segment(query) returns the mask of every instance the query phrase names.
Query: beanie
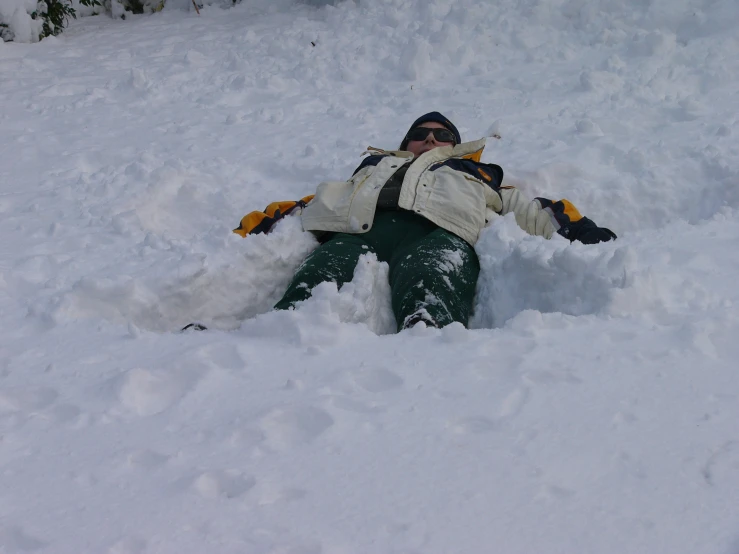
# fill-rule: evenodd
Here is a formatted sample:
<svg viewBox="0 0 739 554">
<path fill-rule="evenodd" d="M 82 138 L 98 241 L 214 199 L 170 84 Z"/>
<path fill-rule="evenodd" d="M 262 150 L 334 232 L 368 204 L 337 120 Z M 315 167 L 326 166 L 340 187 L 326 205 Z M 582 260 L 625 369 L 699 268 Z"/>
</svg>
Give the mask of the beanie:
<svg viewBox="0 0 739 554">
<path fill-rule="evenodd" d="M 420 117 L 413 123 L 409 129 L 409 131 L 416 127 L 428 122 L 437 122 L 445 127 L 454 134 L 456 143 L 458 145 L 461 141 L 461 136 L 455 125 L 448 119 L 439 112 L 430 112 Z M 403 150 L 407 147 L 408 141 L 407 137 L 404 138 L 398 150 Z"/>
</svg>

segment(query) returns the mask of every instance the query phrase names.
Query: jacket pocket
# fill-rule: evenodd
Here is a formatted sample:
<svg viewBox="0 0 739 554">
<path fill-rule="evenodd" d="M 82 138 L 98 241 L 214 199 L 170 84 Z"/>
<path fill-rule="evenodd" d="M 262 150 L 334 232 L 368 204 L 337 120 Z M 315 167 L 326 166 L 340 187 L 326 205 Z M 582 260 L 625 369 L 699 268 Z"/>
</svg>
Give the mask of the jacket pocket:
<svg viewBox="0 0 739 554">
<path fill-rule="evenodd" d="M 486 206 L 485 189 L 486 185 L 459 172 L 444 167 L 435 171 L 431 190 L 426 203 L 426 209 L 448 221 L 459 228 L 478 232 L 485 224 Z"/>
<path fill-rule="evenodd" d="M 308 223 L 310 228 L 314 225 L 329 221 L 347 221 L 353 196 L 354 188 L 352 182 L 336 181 L 327 181 L 319 184 L 313 199 L 304 209 L 302 215 L 304 226 Z"/>
</svg>

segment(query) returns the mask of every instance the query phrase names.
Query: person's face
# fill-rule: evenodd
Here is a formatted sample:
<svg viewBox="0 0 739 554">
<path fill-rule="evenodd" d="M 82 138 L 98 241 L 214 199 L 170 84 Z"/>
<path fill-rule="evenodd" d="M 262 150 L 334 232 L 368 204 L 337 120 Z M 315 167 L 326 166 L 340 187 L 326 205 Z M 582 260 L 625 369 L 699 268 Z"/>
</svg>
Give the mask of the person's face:
<svg viewBox="0 0 739 554">
<path fill-rule="evenodd" d="M 412 152 L 417 157 L 426 152 L 438 147 L 451 145 L 454 142 L 438 142 L 434 136 L 430 131 L 424 140 L 409 141 L 406 146 L 406 150 Z M 436 122 L 428 122 L 420 124 L 419 127 L 430 128 L 447 128 L 443 125 Z"/>
</svg>

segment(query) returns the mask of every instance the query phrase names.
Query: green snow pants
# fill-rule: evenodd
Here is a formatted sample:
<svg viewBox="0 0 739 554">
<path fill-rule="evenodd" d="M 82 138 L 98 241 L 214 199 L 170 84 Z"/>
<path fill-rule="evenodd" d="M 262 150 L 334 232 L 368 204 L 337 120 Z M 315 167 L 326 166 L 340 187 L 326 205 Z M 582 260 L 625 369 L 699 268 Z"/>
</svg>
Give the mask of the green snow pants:
<svg viewBox="0 0 739 554">
<path fill-rule="evenodd" d="M 407 323 L 420 316 L 442 327 L 456 321 L 466 326 L 472 311 L 475 289 L 480 268 L 476 252 L 467 242 L 424 218 L 408 211 L 398 210 L 387 211 L 377 210 L 372 228 L 364 234 L 336 233 L 312 252 L 298 269 L 282 299 L 275 305 L 275 309 L 287 309 L 310 297 L 312 289 L 322 282 L 333 281 L 340 287 L 351 280 L 360 255 L 373 251 L 379 260 L 388 263 L 392 308 L 400 331 Z"/>
</svg>

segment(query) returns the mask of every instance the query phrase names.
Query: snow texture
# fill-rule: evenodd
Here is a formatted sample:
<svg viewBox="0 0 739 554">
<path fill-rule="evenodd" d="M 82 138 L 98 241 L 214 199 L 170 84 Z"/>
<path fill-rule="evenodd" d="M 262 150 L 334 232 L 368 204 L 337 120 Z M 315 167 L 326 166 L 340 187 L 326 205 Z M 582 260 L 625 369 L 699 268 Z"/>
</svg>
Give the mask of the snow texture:
<svg viewBox="0 0 739 554">
<path fill-rule="evenodd" d="M 610 553 L 733 554 L 739 553 L 739 288 L 739 93 L 739 7 L 735 0 L 366 0 L 335 2 L 251 0 L 227 10 L 206 5 L 199 14 L 175 10 L 118 21 L 104 16 L 73 21 L 63 35 L 34 44 L 0 43 L 0 315 L 0 552 L 147 554 L 152 553 Z M 501 164 L 508 182 L 532 196 L 567 197 L 586 215 L 620 235 L 617 241 L 592 246 L 527 236 L 508 215 L 484 230 L 476 247 L 482 269 L 471 327 L 415 328 L 394 335 L 386 266 L 368 253 L 342 290 L 327 282 L 294 312 L 269 311 L 316 242 L 290 217 L 269 234 L 242 239 L 231 232 L 245 212 L 312 193 L 321 180 L 348 178 L 368 145 L 394 149 L 414 118 L 435 109 L 453 119 L 467 141 L 491 135 L 483 161 Z M 192 320 L 207 324 L 208 332 L 177 333 Z"/>
</svg>

